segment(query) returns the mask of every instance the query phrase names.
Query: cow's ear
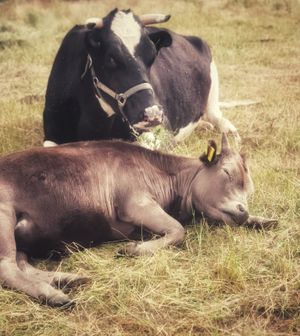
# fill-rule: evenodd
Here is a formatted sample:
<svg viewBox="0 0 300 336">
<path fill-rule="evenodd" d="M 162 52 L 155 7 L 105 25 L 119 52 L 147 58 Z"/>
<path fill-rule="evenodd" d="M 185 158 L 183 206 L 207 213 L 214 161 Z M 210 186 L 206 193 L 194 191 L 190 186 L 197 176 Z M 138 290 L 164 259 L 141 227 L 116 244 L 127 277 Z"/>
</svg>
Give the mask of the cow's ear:
<svg viewBox="0 0 300 336">
<path fill-rule="evenodd" d="M 101 33 L 100 35 L 101 29 L 97 28 L 92 28 L 94 29 L 89 30 L 86 35 L 86 42 L 88 49 L 91 48 L 95 48 L 97 49 L 101 47 Z"/>
<path fill-rule="evenodd" d="M 213 140 L 209 140 L 206 153 L 205 153 L 200 156 L 200 160 L 207 166 L 211 166 L 217 163 L 219 155 L 218 157 L 217 152 L 217 146 L 215 141 Z"/>
<path fill-rule="evenodd" d="M 164 30 L 158 30 L 158 31 L 151 33 L 148 35 L 150 39 L 154 44 L 158 52 L 162 47 L 169 47 L 172 43 L 172 38 L 169 32 L 168 32 Z"/>
</svg>

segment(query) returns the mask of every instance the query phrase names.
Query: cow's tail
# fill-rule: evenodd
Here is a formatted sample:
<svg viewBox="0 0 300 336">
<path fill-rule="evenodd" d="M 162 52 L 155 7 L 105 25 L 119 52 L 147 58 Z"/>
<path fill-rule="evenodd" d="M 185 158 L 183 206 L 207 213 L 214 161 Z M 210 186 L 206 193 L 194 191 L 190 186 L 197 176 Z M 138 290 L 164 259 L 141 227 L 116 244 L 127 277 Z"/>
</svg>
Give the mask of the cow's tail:
<svg viewBox="0 0 300 336">
<path fill-rule="evenodd" d="M 245 106 L 258 104 L 261 102 L 258 100 L 234 100 L 236 101 L 231 101 L 219 102 L 219 107 L 222 108 L 232 108 L 241 106 Z"/>
</svg>

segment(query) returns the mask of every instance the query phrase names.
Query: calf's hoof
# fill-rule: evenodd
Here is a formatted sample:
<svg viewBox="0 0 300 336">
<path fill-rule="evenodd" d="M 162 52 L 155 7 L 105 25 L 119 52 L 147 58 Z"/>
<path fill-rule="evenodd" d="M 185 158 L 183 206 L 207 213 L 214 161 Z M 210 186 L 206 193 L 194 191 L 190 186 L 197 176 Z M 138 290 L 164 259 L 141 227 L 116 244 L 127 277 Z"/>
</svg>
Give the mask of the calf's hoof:
<svg viewBox="0 0 300 336">
<path fill-rule="evenodd" d="M 250 216 L 246 223 L 246 227 L 259 230 L 265 229 L 263 230 L 269 230 L 274 228 L 278 226 L 278 220 L 274 219 L 262 218 L 264 217 Z"/>
<path fill-rule="evenodd" d="M 66 288 L 67 289 L 72 289 L 78 287 L 87 283 L 91 282 L 91 278 L 87 276 L 82 276 L 74 274 L 69 274 L 67 275 L 62 277 L 60 276 L 54 277 L 52 284 L 57 288 L 62 289 Z"/>
<path fill-rule="evenodd" d="M 61 293 L 53 295 L 50 297 L 46 297 L 43 295 L 39 296 L 39 298 L 40 302 L 49 306 L 54 307 L 59 307 L 65 309 L 72 308 L 75 304 L 75 302 L 68 297 L 68 296 L 61 292 Z"/>
<path fill-rule="evenodd" d="M 137 256 L 139 255 L 137 251 L 138 249 L 138 243 L 136 242 L 128 242 L 130 243 L 126 243 L 124 247 L 117 251 L 116 257 L 121 257 L 128 256 L 130 257 Z"/>
<path fill-rule="evenodd" d="M 128 256 L 132 257 L 137 256 L 152 256 L 155 252 L 157 248 L 154 248 L 148 245 L 150 243 L 148 242 L 128 242 L 122 249 L 118 251 L 117 256 Z"/>
</svg>

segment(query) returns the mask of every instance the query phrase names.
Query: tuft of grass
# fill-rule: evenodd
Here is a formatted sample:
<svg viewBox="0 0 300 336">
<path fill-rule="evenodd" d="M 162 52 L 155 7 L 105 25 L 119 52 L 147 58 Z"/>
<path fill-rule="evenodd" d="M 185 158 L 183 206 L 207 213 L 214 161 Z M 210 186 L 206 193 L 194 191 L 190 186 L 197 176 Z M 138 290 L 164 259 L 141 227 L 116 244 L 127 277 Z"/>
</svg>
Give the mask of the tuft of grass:
<svg viewBox="0 0 300 336">
<path fill-rule="evenodd" d="M 40 305 L 21 293 L 0 289 L 0 335 L 191 335 L 298 335 L 300 331 L 300 201 L 300 111 L 299 20 L 300 6 L 298 1 L 257 0 L 179 1 L 142 1 L 138 0 L 116 1 L 36 1 L 0 1 L 0 155 L 43 144 L 42 115 L 46 85 L 55 54 L 64 35 L 74 24 L 84 22 L 87 17 L 102 16 L 115 7 L 131 8 L 137 13 L 157 12 L 170 13 L 173 18 L 164 26 L 183 34 L 202 36 L 210 44 L 218 67 L 221 85 L 221 100 L 256 99 L 260 104 L 224 110 L 224 114 L 237 126 L 243 141 L 242 150 L 247 153 L 256 189 L 255 194 L 250 201 L 250 209 L 253 214 L 278 218 L 280 225 L 271 231 L 255 232 L 244 228 L 210 227 L 205 222 L 193 223 L 187 227 L 186 239 L 182 247 L 159 251 L 152 257 L 130 258 L 115 258 L 115 253 L 123 244 L 105 244 L 100 247 L 73 253 L 60 262 L 35 260 L 34 265 L 42 269 L 58 270 L 82 273 L 91 276 L 92 283 L 69 293 L 76 301 L 76 307 L 68 312 Z M 173 147 L 165 147 L 166 151 L 197 158 L 206 148 L 208 138 L 221 139 L 217 132 L 198 129 L 185 141 Z M 156 140 L 168 145 L 168 136 L 158 127 Z"/>
</svg>

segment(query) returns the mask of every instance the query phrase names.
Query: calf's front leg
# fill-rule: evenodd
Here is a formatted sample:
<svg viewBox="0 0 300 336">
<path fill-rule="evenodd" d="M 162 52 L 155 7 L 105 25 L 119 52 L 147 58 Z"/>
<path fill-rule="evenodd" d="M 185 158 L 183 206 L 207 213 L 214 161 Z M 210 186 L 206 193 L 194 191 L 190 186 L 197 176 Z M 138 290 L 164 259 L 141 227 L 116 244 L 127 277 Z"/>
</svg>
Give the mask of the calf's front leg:
<svg viewBox="0 0 300 336">
<path fill-rule="evenodd" d="M 68 289 L 76 287 L 86 283 L 90 281 L 89 277 L 71 273 L 61 272 L 56 272 L 46 271 L 40 270 L 29 264 L 28 259 L 26 254 L 22 252 L 17 252 L 17 264 L 20 269 L 26 274 L 32 278 L 35 278 L 40 281 L 45 282 L 57 288 L 64 289 Z"/>
<path fill-rule="evenodd" d="M 175 246 L 180 244 L 184 240 L 185 230 L 179 222 L 167 214 L 160 206 L 160 205 L 151 199 L 146 197 L 136 197 L 128 202 L 124 210 L 118 212 L 119 219 L 125 222 L 129 222 L 136 226 L 140 226 L 153 233 L 163 237 L 144 242 L 141 241 L 128 243 L 120 253 L 131 256 L 152 255 L 157 250 L 171 245 Z"/>
</svg>

